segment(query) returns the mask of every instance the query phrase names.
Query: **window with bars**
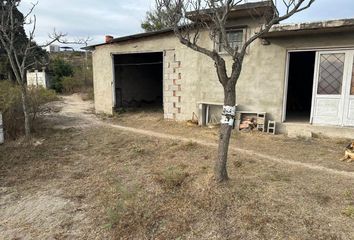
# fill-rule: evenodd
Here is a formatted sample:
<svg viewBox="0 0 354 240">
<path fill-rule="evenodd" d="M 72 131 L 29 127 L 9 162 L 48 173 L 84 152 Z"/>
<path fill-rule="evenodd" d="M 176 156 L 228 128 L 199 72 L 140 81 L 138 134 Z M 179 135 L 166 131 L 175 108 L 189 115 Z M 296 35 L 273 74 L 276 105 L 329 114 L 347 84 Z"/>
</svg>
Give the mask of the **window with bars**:
<svg viewBox="0 0 354 240">
<path fill-rule="evenodd" d="M 320 62 L 318 88 L 317 93 L 323 95 L 340 95 L 342 91 L 343 74 L 344 70 L 345 54 L 341 53 L 337 53 L 335 54 L 321 54 Z"/>
<path fill-rule="evenodd" d="M 228 30 L 227 32 L 227 36 L 229 43 L 230 47 L 231 47 L 234 49 L 236 49 L 237 46 L 239 51 L 241 49 L 243 45 L 244 36 L 244 32 L 242 29 L 238 29 L 236 30 Z M 222 41 L 221 37 L 220 36 L 219 52 L 225 52 L 225 50 L 221 43 Z"/>
</svg>

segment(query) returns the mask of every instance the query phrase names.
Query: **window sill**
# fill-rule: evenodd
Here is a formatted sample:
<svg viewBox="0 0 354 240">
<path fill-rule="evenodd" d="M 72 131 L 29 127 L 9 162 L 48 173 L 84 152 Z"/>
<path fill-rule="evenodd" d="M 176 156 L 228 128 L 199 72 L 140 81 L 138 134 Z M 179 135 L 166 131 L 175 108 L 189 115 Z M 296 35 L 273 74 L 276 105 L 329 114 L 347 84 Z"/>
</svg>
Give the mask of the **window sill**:
<svg viewBox="0 0 354 240">
<path fill-rule="evenodd" d="M 232 57 L 229 53 L 225 52 L 219 52 L 217 53 L 221 56 L 227 56 Z"/>
</svg>

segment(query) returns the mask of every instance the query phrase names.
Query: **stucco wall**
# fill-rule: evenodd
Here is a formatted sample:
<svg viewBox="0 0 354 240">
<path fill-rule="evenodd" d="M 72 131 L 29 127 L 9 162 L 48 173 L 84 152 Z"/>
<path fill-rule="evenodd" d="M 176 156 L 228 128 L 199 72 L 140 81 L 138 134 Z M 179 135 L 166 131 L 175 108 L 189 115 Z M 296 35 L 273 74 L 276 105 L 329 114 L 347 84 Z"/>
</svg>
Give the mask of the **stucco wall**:
<svg viewBox="0 0 354 240">
<path fill-rule="evenodd" d="M 124 53 L 165 51 L 164 62 L 164 105 L 165 117 L 180 120 L 187 120 L 192 118 L 193 112 L 198 113 L 198 102 L 223 102 L 223 91 L 216 74 L 214 64 L 208 57 L 193 51 L 180 44 L 171 33 L 162 35 L 114 44 L 99 46 L 93 53 L 95 97 L 96 112 L 112 113 L 113 101 L 112 88 L 113 74 L 111 53 Z M 270 45 L 262 45 L 260 40 L 256 40 L 250 47 L 244 61 L 243 69 L 237 85 L 237 102 L 240 110 L 264 111 L 268 113 L 269 118 L 281 123 L 282 118 L 284 89 L 286 69 L 287 50 L 313 48 L 330 48 L 354 45 L 353 40 L 354 34 L 324 34 L 326 35 L 305 36 L 277 39 L 270 39 Z M 214 45 L 210 40 L 206 32 L 200 36 L 202 45 L 212 49 Z M 255 23 L 248 23 L 247 37 L 256 31 Z M 237 25 L 246 25 L 245 19 L 232 24 Z M 225 54 L 229 67 L 232 59 Z"/>
</svg>

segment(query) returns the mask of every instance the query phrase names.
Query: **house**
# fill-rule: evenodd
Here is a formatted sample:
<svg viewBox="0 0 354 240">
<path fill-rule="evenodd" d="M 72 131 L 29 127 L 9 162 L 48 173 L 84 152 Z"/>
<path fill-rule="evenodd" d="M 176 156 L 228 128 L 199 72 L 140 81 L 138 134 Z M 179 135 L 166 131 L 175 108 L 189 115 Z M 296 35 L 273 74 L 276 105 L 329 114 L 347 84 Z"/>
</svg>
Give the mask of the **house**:
<svg viewBox="0 0 354 240">
<path fill-rule="evenodd" d="M 237 87 L 237 110 L 267 112 L 267 118 L 276 121 L 280 132 L 290 132 L 292 127 L 314 129 L 318 126 L 336 126 L 331 131 L 345 137 L 354 136 L 354 131 L 349 127 L 354 127 L 354 71 L 353 67 L 354 51 L 354 19 L 326 21 L 294 24 L 279 24 L 274 26 L 271 31 L 255 42 L 249 47 Z M 212 112 L 216 105 L 219 109 L 223 104 L 223 89 L 218 81 L 213 61 L 207 57 L 180 44 L 170 28 L 158 31 L 116 38 L 107 38 L 107 42 L 85 48 L 93 51 L 94 90 L 96 111 L 111 114 L 117 108 L 132 105 L 142 101 L 159 103 L 164 112 L 164 118 L 180 121 L 189 120 L 196 113 L 201 119 L 206 112 L 200 110 L 205 106 L 209 106 L 208 110 Z M 259 28 L 260 20 L 253 12 L 261 13 L 270 10 L 267 1 L 241 5 L 232 11 L 227 27 L 233 44 L 241 44 Z M 210 39 L 207 31 L 201 33 L 200 41 L 202 45 L 211 49 L 216 46 Z M 230 66 L 231 58 L 225 54 L 225 58 Z"/>
<path fill-rule="evenodd" d="M 52 45 L 50 45 L 45 48 L 47 52 L 51 53 L 54 52 L 60 52 L 61 47 L 58 45 L 50 44 Z"/>
</svg>

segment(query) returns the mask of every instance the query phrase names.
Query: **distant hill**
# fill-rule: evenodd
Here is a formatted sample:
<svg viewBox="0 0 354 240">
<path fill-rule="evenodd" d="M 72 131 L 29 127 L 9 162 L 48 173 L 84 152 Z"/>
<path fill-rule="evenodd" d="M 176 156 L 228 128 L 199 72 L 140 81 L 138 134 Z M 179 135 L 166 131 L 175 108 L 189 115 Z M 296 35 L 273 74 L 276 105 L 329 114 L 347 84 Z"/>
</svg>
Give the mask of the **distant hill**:
<svg viewBox="0 0 354 240">
<path fill-rule="evenodd" d="M 50 58 L 51 60 L 54 59 L 58 58 L 62 59 L 70 64 L 74 67 L 77 68 L 81 68 L 85 66 L 86 54 L 85 52 L 79 51 L 63 51 L 59 52 L 55 52 L 49 53 Z M 90 69 L 92 69 L 92 54 L 91 52 L 87 52 L 87 67 Z"/>
</svg>

